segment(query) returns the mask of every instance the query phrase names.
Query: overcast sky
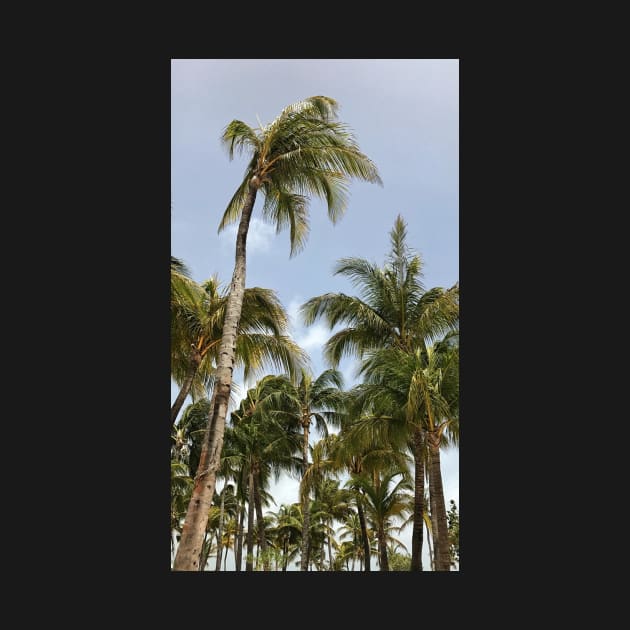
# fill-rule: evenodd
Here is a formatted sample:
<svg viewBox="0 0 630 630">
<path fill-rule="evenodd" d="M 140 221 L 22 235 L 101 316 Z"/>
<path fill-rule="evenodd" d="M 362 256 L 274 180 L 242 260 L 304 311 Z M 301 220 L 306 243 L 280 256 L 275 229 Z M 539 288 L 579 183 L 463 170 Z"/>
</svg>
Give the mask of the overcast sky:
<svg viewBox="0 0 630 630">
<path fill-rule="evenodd" d="M 425 287 L 449 287 L 459 280 L 459 167 L 459 73 L 458 60 L 171 60 L 171 253 L 186 263 L 196 281 L 202 281 L 216 273 L 226 286 L 233 272 L 235 225 L 218 235 L 217 228 L 226 206 L 242 179 L 247 159 L 243 157 L 230 162 L 219 138 L 228 122 L 238 118 L 253 127 L 271 122 L 286 105 L 313 95 L 330 96 L 339 102 L 339 119 L 354 130 L 360 149 L 377 164 L 384 186 L 352 181 L 348 209 L 335 227 L 327 218 L 325 205 L 313 198 L 310 205 L 310 234 L 305 249 L 290 260 L 288 232 L 275 235 L 275 229 L 260 222 L 261 197 L 256 202 L 248 236 L 246 285 L 274 289 L 292 317 L 292 332 L 296 341 L 309 353 L 315 376 L 326 368 L 320 349 L 331 333 L 321 322 L 306 329 L 296 317 L 298 307 L 309 298 L 328 292 L 357 293 L 346 279 L 331 274 L 334 264 L 341 257 L 358 256 L 382 265 L 389 250 L 389 233 L 398 214 L 407 222 L 408 242 L 423 258 Z M 446 502 L 453 498 L 459 506 L 459 471 L 457 451 L 446 451 L 441 458 Z M 278 505 L 297 501 L 297 481 L 286 478 L 270 489 Z M 348 387 L 356 382 L 353 361 L 344 360 L 340 366 Z M 411 551 L 410 528 L 400 536 Z M 173 383 L 171 393 L 173 401 L 178 391 Z M 237 385 L 243 385 L 236 373 Z"/>
</svg>

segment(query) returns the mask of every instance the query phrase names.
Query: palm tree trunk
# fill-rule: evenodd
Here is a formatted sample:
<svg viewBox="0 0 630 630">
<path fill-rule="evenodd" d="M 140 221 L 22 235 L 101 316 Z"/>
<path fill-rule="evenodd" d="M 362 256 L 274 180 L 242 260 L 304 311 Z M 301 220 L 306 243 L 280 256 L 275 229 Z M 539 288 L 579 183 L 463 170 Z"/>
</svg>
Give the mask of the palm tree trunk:
<svg viewBox="0 0 630 630">
<path fill-rule="evenodd" d="M 423 571 L 422 562 L 423 528 L 424 496 L 424 459 L 423 436 L 421 429 L 415 429 L 413 436 L 413 453 L 415 466 L 414 481 L 414 509 L 413 518 L 412 547 L 410 571 Z"/>
<path fill-rule="evenodd" d="M 248 522 L 246 560 L 246 571 L 253 571 L 253 554 L 254 522 L 254 512 L 255 510 L 253 474 L 252 470 L 250 468 L 249 477 L 249 483 Z"/>
<path fill-rule="evenodd" d="M 223 567 L 224 573 L 227 569 L 227 561 L 229 549 L 229 548 L 230 547 L 226 548 L 224 560 L 224 569 Z"/>
<path fill-rule="evenodd" d="M 384 530 L 382 524 L 379 524 L 377 533 L 378 539 L 379 548 L 380 556 L 380 571 L 389 571 L 387 549 Z"/>
<path fill-rule="evenodd" d="M 331 535 L 329 531 L 328 536 L 328 540 L 329 562 L 329 571 L 333 571 L 333 561 L 332 554 Z M 330 523 L 330 528 L 332 529 L 333 524 L 333 520 L 331 518 Z"/>
<path fill-rule="evenodd" d="M 193 381 L 201 361 L 201 357 L 198 351 L 195 348 L 193 354 L 190 360 L 190 365 L 187 373 L 177 397 L 172 406 L 171 411 L 171 427 L 173 426 L 183 404 L 191 389 Z"/>
<path fill-rule="evenodd" d="M 427 542 L 430 562 L 431 570 L 435 572 L 435 567 L 434 556 L 433 552 L 430 538 L 431 538 L 428 524 L 425 520 L 425 525 L 427 533 Z"/>
<path fill-rule="evenodd" d="M 234 368 L 237 330 L 240 321 L 246 277 L 246 242 L 249 225 L 260 181 L 256 179 L 249 182 L 249 191 L 244 203 L 236 239 L 235 263 L 230 290 L 227 300 L 214 389 L 210 414 L 201 452 L 200 460 L 194 486 L 183 526 L 181 539 L 174 565 L 174 570 L 183 571 L 195 571 L 198 567 L 200 550 L 216 485 L 216 472 L 219 466 Z"/>
<path fill-rule="evenodd" d="M 226 488 L 224 487 L 221 495 L 221 499 L 220 512 L 218 533 L 217 540 L 217 555 L 216 560 L 215 571 L 220 571 L 220 566 L 222 558 L 222 542 L 223 528 L 224 506 L 225 492 Z"/>
<path fill-rule="evenodd" d="M 285 538 L 283 548 L 283 566 L 282 571 L 286 573 L 288 561 L 288 538 Z"/>
<path fill-rule="evenodd" d="M 437 512 L 435 496 L 436 495 L 429 493 L 430 512 L 431 532 L 434 541 L 433 558 L 433 570 L 437 572 L 437 559 L 439 556 L 439 551 L 440 545 L 437 518 Z M 431 488 L 431 477 L 428 473 L 429 488 Z M 430 473 L 430 471 L 426 472 Z"/>
<path fill-rule="evenodd" d="M 365 572 L 371 572 L 370 559 L 370 546 L 367 531 L 366 523 L 364 513 L 362 508 L 361 499 L 357 500 L 357 508 L 361 529 L 363 547 L 365 559 Z"/>
<path fill-rule="evenodd" d="M 308 567 L 308 553 L 310 545 L 310 532 L 309 493 L 306 489 L 302 498 L 303 527 L 302 528 L 302 544 L 301 571 L 307 571 Z M 304 428 L 303 441 L 303 481 L 306 474 L 308 462 L 309 428 L 310 422 L 310 418 L 302 424 Z"/>
<path fill-rule="evenodd" d="M 237 572 L 240 572 L 242 567 L 242 557 L 243 535 L 243 529 L 245 509 L 245 505 L 244 500 L 240 506 L 240 511 L 236 545 L 235 554 L 235 568 Z"/>
<path fill-rule="evenodd" d="M 430 464 L 429 487 L 431 500 L 435 502 L 435 509 L 437 525 L 437 539 L 434 538 L 434 550 L 436 570 L 441 571 L 450 571 L 450 562 L 448 540 L 448 528 L 441 473 L 439 435 L 435 430 L 429 435 L 430 457 Z"/>
<path fill-rule="evenodd" d="M 257 520 L 258 538 L 258 545 L 262 553 L 263 565 L 264 571 L 270 571 L 269 560 L 267 553 L 267 549 L 261 500 L 259 488 L 259 475 L 257 469 L 254 478 L 254 496 Z"/>
</svg>

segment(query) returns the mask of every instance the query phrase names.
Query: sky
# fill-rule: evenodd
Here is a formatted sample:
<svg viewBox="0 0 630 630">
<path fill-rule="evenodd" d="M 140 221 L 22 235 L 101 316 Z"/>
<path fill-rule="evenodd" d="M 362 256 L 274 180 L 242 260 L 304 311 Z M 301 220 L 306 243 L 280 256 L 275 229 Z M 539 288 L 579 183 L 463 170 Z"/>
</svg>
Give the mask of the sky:
<svg viewBox="0 0 630 630">
<path fill-rule="evenodd" d="M 312 297 L 328 292 L 358 293 L 346 278 L 331 275 L 337 259 L 352 256 L 365 258 L 382 266 L 389 251 L 389 234 L 399 213 L 407 224 L 407 243 L 423 258 L 425 287 L 451 287 L 459 278 L 459 60 L 375 59 L 276 60 L 216 59 L 203 60 L 171 59 L 171 253 L 185 262 L 197 282 L 216 274 L 226 287 L 230 282 L 234 265 L 235 223 L 220 234 L 216 231 L 227 204 L 242 180 L 248 158 L 242 156 L 230 161 L 219 140 L 226 125 L 235 118 L 255 127 L 269 123 L 289 104 L 317 94 L 332 97 L 339 103 L 339 120 L 351 126 L 361 150 L 377 165 L 384 187 L 364 182 L 351 181 L 347 211 L 335 226 L 328 220 L 325 203 L 313 198 L 310 203 L 310 233 L 304 250 L 291 259 L 287 230 L 276 236 L 274 227 L 261 222 L 262 194 L 256 200 L 247 242 L 247 285 L 273 289 L 289 313 L 293 338 L 310 354 L 312 372 L 317 376 L 327 367 L 320 348 L 332 334 L 322 321 L 306 328 L 298 318 L 298 307 Z M 443 452 L 441 460 L 446 504 L 454 499 L 459 507 L 459 459 L 457 449 Z M 286 477 L 270 488 L 278 505 L 297 501 L 298 482 Z M 345 358 L 340 365 L 347 388 L 356 383 L 354 361 Z M 242 375 L 235 373 L 236 394 L 244 394 Z M 411 527 L 399 536 L 411 551 Z M 171 400 L 177 396 L 177 386 L 172 382 Z M 428 565 L 425 536 L 423 565 Z"/>
</svg>

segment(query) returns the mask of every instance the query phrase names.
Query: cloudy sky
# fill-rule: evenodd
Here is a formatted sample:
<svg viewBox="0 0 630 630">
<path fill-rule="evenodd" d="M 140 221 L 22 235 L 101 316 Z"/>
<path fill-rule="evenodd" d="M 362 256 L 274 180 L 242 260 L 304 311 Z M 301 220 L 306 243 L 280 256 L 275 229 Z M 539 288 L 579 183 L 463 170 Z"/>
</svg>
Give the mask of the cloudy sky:
<svg viewBox="0 0 630 630">
<path fill-rule="evenodd" d="M 327 368 L 320 349 L 331 333 L 320 323 L 306 329 L 296 316 L 298 307 L 311 297 L 328 292 L 357 293 L 346 279 L 331 275 L 334 264 L 341 257 L 358 256 L 382 265 L 389 250 L 389 233 L 398 214 L 407 222 L 408 242 L 423 258 L 425 287 L 451 287 L 459 278 L 459 189 L 459 72 L 457 60 L 226 60 L 178 60 L 171 61 L 171 253 L 186 262 L 195 280 L 202 281 L 217 273 L 221 281 L 228 285 L 233 271 L 235 225 L 218 235 L 217 228 L 227 203 L 242 180 L 246 162 L 245 156 L 230 162 L 219 140 L 225 125 L 237 118 L 254 127 L 271 122 L 286 105 L 313 95 L 328 95 L 340 103 L 339 119 L 353 128 L 360 148 L 377 164 L 384 186 L 353 181 L 346 215 L 334 227 L 327 218 L 325 205 L 314 199 L 310 205 L 310 234 L 305 249 L 290 260 L 288 233 L 275 234 L 275 229 L 260 222 L 261 198 L 256 201 L 248 238 L 247 285 L 274 289 L 291 316 L 293 338 L 309 353 L 315 375 Z M 459 506 L 459 472 L 457 451 L 443 453 L 442 460 L 446 502 L 453 498 Z M 286 478 L 270 489 L 278 504 L 297 501 L 297 481 Z M 353 361 L 345 360 L 340 365 L 348 387 L 355 383 Z M 411 550 L 411 528 L 400 536 Z M 170 390 L 173 401 L 178 391 L 174 384 Z"/>
</svg>

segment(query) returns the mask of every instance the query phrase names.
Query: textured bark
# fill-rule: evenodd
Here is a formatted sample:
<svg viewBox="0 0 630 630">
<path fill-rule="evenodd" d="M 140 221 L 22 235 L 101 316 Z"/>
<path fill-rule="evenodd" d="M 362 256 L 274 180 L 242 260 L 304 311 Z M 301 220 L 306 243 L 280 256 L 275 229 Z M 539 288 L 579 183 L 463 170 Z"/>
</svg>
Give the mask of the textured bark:
<svg viewBox="0 0 630 630">
<path fill-rule="evenodd" d="M 247 548 L 246 551 L 246 571 L 253 571 L 253 550 L 254 528 L 254 492 L 253 473 L 250 469 L 249 478 L 249 483 L 248 487 L 249 491 L 248 514 Z"/>
<path fill-rule="evenodd" d="M 238 525 L 236 545 L 235 556 L 235 567 L 237 572 L 240 572 L 242 567 L 242 557 L 243 535 L 243 526 L 244 522 L 245 506 L 243 501 L 240 507 L 239 523 Z"/>
<path fill-rule="evenodd" d="M 358 515 L 360 523 L 362 538 L 362 542 L 364 551 L 365 563 L 365 572 L 371 572 L 370 553 L 370 546 L 367 531 L 366 523 L 364 514 L 361 503 L 360 497 L 357 503 L 357 507 Z"/>
<path fill-rule="evenodd" d="M 379 547 L 380 561 L 380 571 L 389 571 L 387 548 L 384 530 L 382 524 L 379 524 L 377 534 Z"/>
<path fill-rule="evenodd" d="M 303 524 L 302 533 L 302 540 L 301 571 L 308 571 L 308 558 L 310 547 L 310 509 L 309 492 L 305 491 L 302 501 Z M 308 419 L 303 422 L 304 433 L 303 438 L 303 479 L 306 474 L 308 463 L 309 428 L 310 422 Z"/>
<path fill-rule="evenodd" d="M 235 360 L 235 350 L 237 331 L 241 315 L 246 275 L 246 244 L 247 234 L 259 183 L 256 177 L 256 181 L 250 181 L 248 194 L 244 204 L 236 238 L 235 265 L 227 302 L 214 389 L 208 425 L 204 439 L 197 473 L 173 569 L 185 571 L 195 571 L 198 567 L 200 550 L 216 483 L 216 472 L 219 466 Z"/>
<path fill-rule="evenodd" d="M 421 429 L 415 429 L 413 436 L 413 453 L 415 466 L 414 479 L 414 509 L 413 518 L 412 547 L 410 571 L 423 571 L 422 562 L 423 528 L 424 498 L 424 478 L 425 474 L 424 467 L 423 437 Z"/>
<path fill-rule="evenodd" d="M 437 525 L 437 541 L 434 539 L 434 551 L 436 571 L 450 571 L 450 558 L 448 540 L 448 527 L 446 509 L 444 499 L 442 479 L 441 474 L 439 438 L 437 430 L 428 435 L 430 449 L 430 464 L 429 485 L 431 500 L 435 502 L 435 510 Z"/>
<path fill-rule="evenodd" d="M 173 404 L 171 410 L 171 427 L 173 426 L 183 404 L 191 389 L 193 381 L 201 361 L 201 356 L 198 351 L 194 349 L 189 368 L 181 388 L 176 399 Z"/>
<path fill-rule="evenodd" d="M 333 571 L 333 560 L 332 555 L 331 536 L 329 532 L 327 536 L 328 542 L 329 562 L 330 566 L 329 567 L 329 571 Z M 331 530 L 333 525 L 333 520 L 332 519 L 330 520 L 330 524 Z"/>
<path fill-rule="evenodd" d="M 220 511 L 219 526 L 217 536 L 217 555 L 216 560 L 215 571 L 220 571 L 220 567 L 222 558 L 222 542 L 223 528 L 224 510 L 225 490 L 225 486 L 221 495 L 221 500 Z M 227 551 L 226 554 L 227 557 Z"/>
<path fill-rule="evenodd" d="M 285 538 L 283 548 L 283 566 L 282 571 L 286 573 L 288 561 L 288 538 Z"/>
<path fill-rule="evenodd" d="M 262 554 L 264 571 L 270 571 L 269 560 L 267 553 L 267 546 L 265 537 L 264 522 L 259 485 L 259 472 L 257 468 L 254 477 L 254 498 L 257 518 L 258 540 L 258 545 Z"/>
<path fill-rule="evenodd" d="M 431 531 L 434 542 L 433 559 L 434 557 L 433 566 L 433 571 L 437 571 L 437 566 L 436 564 L 439 553 L 440 544 L 437 520 L 437 509 L 436 505 L 435 494 L 431 494 L 431 489 L 429 497 L 430 504 L 430 513 Z M 429 476 L 429 487 L 431 488 L 430 474 Z"/>
<path fill-rule="evenodd" d="M 427 539 L 428 551 L 431 569 L 432 571 L 436 571 L 435 570 L 434 556 L 431 543 L 431 537 L 428 524 L 427 524 L 425 520 L 425 525 L 427 533 Z"/>
</svg>

